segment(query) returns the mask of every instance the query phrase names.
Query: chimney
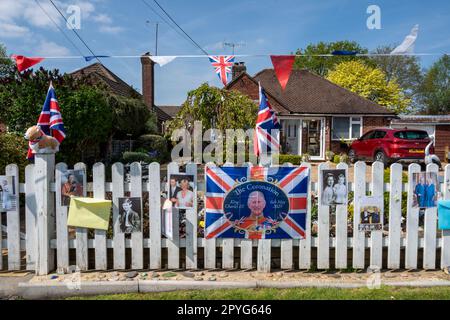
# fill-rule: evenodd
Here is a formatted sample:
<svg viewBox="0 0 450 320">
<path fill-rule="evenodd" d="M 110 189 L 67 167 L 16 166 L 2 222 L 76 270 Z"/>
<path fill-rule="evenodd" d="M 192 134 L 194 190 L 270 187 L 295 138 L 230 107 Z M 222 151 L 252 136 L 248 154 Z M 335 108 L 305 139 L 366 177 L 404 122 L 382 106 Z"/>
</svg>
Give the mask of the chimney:
<svg viewBox="0 0 450 320">
<path fill-rule="evenodd" d="M 141 56 L 142 74 L 142 92 L 145 103 L 150 110 L 153 110 L 154 106 L 154 99 L 155 95 L 154 86 L 154 63 L 149 57 L 152 55 L 148 52 Z"/>
<path fill-rule="evenodd" d="M 244 62 L 235 62 L 232 68 L 232 81 L 236 79 L 238 77 L 243 73 L 247 71 L 246 67 Z"/>
</svg>

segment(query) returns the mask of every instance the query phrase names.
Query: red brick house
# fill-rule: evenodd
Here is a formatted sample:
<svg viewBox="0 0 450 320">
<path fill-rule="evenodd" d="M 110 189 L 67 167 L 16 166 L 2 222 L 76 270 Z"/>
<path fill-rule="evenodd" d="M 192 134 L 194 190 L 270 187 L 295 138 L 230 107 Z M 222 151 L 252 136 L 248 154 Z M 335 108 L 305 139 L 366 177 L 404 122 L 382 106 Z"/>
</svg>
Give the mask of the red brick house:
<svg viewBox="0 0 450 320">
<path fill-rule="evenodd" d="M 324 160 L 326 151 L 330 150 L 336 153 L 345 152 L 345 146 L 342 142 L 348 142 L 358 138 L 366 132 L 377 127 L 388 127 L 392 119 L 397 117 L 394 113 L 379 105 L 306 70 L 293 70 L 288 85 L 283 92 L 273 69 L 265 69 L 253 76 L 248 75 L 244 63 L 236 63 L 233 69 L 233 78 L 226 88 L 230 90 L 237 90 L 247 95 L 256 102 L 259 98 L 258 83 L 265 89 L 272 107 L 277 113 L 282 125 L 282 137 L 283 153 L 302 155 L 308 153 L 312 160 Z"/>
</svg>

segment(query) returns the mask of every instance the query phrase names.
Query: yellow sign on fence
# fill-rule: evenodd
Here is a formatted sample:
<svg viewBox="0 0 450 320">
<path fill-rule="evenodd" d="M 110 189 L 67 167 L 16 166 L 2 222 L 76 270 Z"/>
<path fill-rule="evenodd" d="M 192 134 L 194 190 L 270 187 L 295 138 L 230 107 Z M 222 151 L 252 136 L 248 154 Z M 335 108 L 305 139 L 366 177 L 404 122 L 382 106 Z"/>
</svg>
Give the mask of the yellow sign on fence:
<svg viewBox="0 0 450 320">
<path fill-rule="evenodd" d="M 89 198 L 72 197 L 71 199 L 67 225 L 75 227 L 88 228 L 104 230 L 108 230 L 109 221 L 112 204 L 111 200 L 105 200 Z"/>
</svg>

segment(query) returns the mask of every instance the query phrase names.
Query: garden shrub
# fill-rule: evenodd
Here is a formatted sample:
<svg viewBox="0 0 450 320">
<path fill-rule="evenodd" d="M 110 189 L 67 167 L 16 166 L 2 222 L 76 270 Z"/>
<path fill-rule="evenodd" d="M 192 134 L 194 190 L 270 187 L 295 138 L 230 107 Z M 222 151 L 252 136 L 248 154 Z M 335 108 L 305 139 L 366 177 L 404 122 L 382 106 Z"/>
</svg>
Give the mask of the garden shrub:
<svg viewBox="0 0 450 320">
<path fill-rule="evenodd" d="M 137 150 L 141 151 L 141 152 L 145 150 L 145 153 L 152 158 L 159 162 L 163 162 L 167 160 L 169 156 L 168 148 L 168 144 L 167 139 L 163 137 L 158 135 L 146 134 L 148 135 L 143 135 L 138 138 L 137 143 Z"/>
<path fill-rule="evenodd" d="M 140 152 L 124 152 L 123 155 L 123 162 L 126 163 L 141 162 L 150 163 L 156 160 L 148 155 L 148 154 Z"/>
<path fill-rule="evenodd" d="M 24 178 L 24 170 L 26 166 L 29 163 L 26 158 L 28 147 L 28 145 L 24 138 L 14 134 L 4 133 L 0 135 L 0 151 L 1 149 L 0 158 L 0 174 L 3 174 L 5 167 L 10 164 L 17 164 L 19 168 L 20 176 Z"/>
<path fill-rule="evenodd" d="M 294 165 L 300 165 L 302 161 L 301 156 L 297 155 L 280 154 L 279 157 L 279 164 L 282 165 L 280 164 L 290 163 Z"/>
</svg>

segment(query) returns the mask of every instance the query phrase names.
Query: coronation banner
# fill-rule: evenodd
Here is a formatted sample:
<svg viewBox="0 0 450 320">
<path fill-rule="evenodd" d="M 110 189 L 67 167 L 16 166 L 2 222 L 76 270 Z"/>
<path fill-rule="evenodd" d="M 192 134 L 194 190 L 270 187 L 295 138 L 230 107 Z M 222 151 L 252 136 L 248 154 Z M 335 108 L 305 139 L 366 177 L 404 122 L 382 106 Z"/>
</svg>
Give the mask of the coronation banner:
<svg viewBox="0 0 450 320">
<path fill-rule="evenodd" d="M 205 205 L 206 209 L 205 222 L 205 235 L 206 239 L 217 238 L 273 239 L 305 239 L 307 203 L 307 195 L 310 176 L 310 170 L 306 167 L 223 167 L 207 166 L 205 170 L 206 182 L 206 190 Z"/>
</svg>

